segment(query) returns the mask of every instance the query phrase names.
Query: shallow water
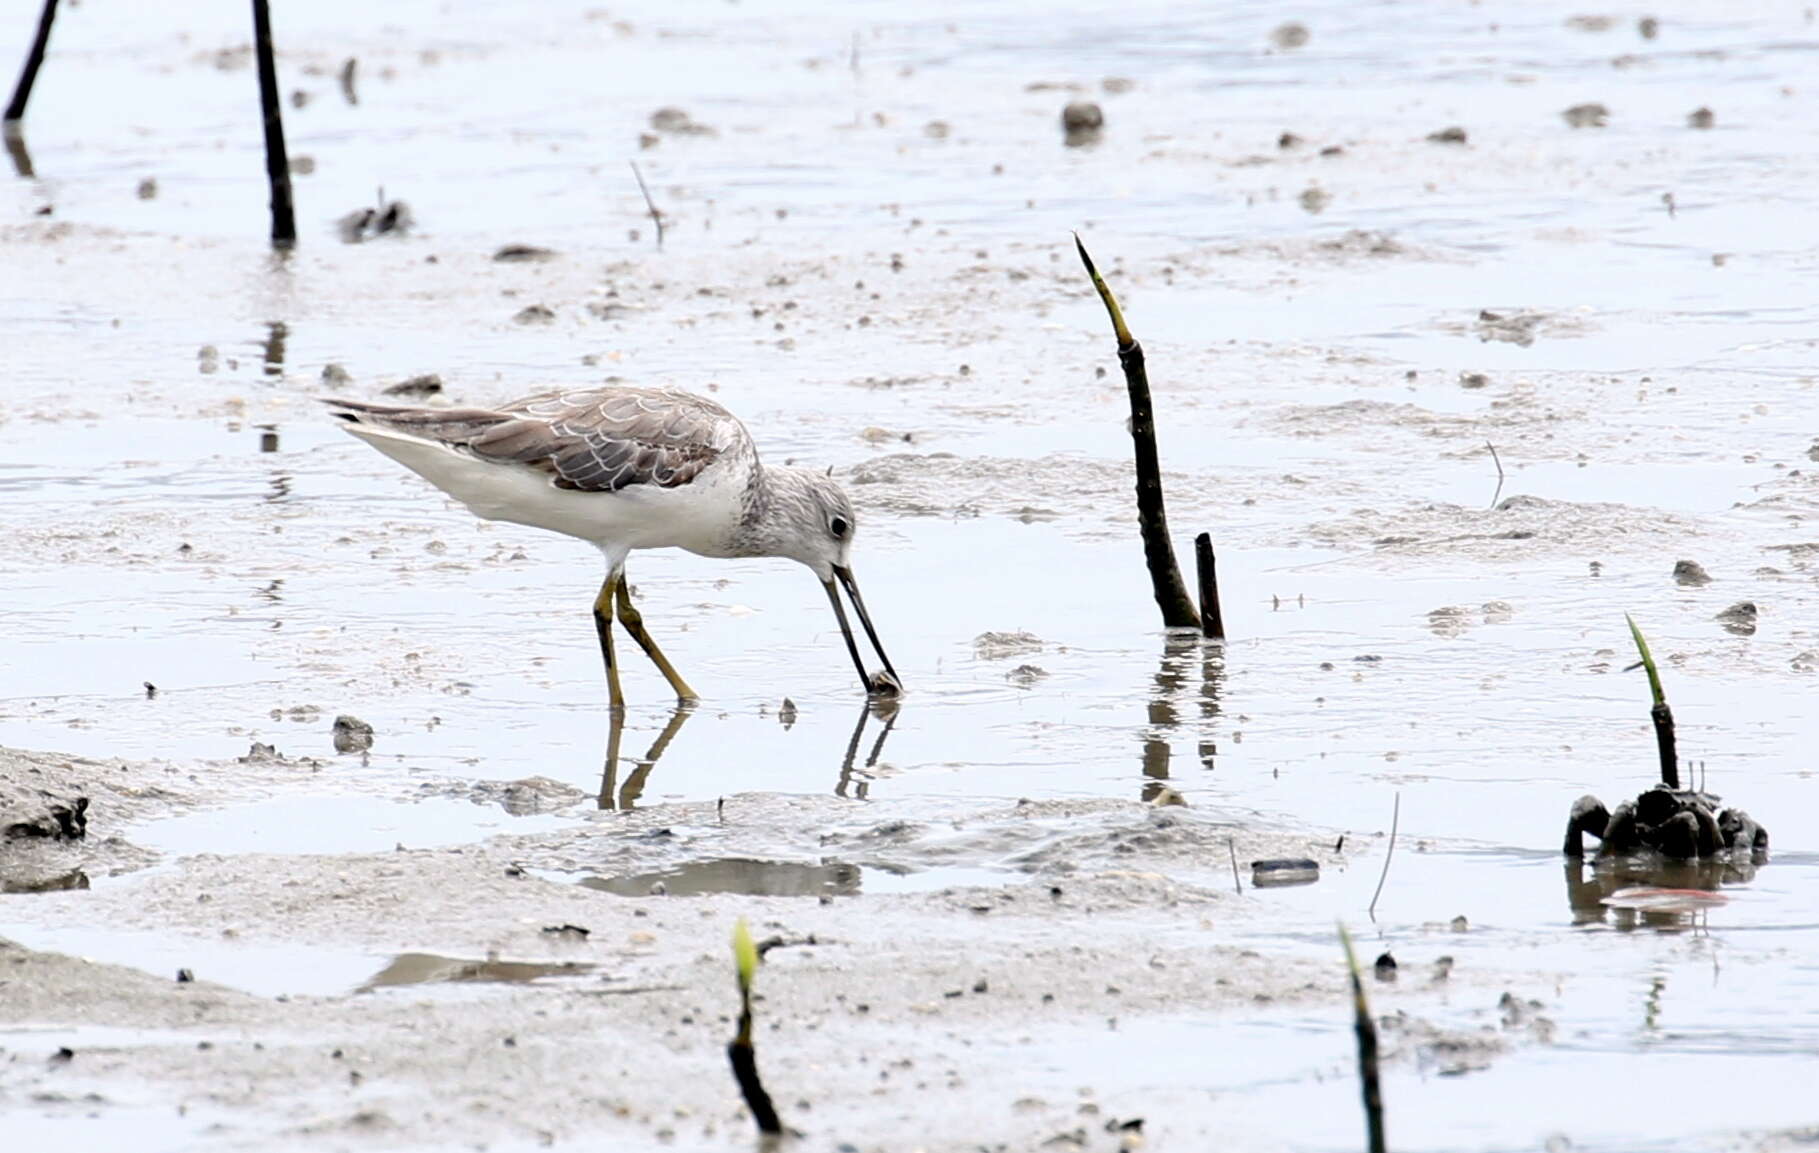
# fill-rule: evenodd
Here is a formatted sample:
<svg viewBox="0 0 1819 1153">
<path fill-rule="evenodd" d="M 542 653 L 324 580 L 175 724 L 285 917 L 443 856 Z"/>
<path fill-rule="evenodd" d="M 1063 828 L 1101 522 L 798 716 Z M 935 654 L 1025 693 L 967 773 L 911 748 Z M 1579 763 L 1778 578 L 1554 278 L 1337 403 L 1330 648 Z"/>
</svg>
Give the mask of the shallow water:
<svg viewBox="0 0 1819 1153">
<path fill-rule="evenodd" d="M 881 2 L 831 24 L 814 9 L 544 8 L 540 18 L 421 4 L 286 11 L 278 29 L 287 83 L 315 96 L 286 115 L 293 151 L 319 163 L 297 186 L 304 243 L 287 262 L 267 255 L 250 71 L 213 62 L 244 29 L 84 6 L 63 16 L 27 129 L 37 179 L 1 182 L 0 515 L 10 529 L 0 610 L 0 744 L 133 758 L 233 758 L 255 739 L 326 762 L 314 791 L 146 826 L 134 839 L 173 851 L 238 852 L 269 818 L 292 853 L 446 844 L 560 821 L 422 797 L 424 784 L 546 776 L 598 796 L 607 734 L 588 604 L 599 577 L 586 547 L 473 519 L 317 417 L 322 365 L 346 364 L 360 396 L 412 373 L 440 371 L 454 396 L 482 399 L 609 376 L 716 387 L 772 456 L 883 469 L 853 491 L 865 515 L 856 568 L 909 694 L 888 724 L 864 711 L 818 590 L 790 564 L 639 555 L 631 569 L 648 621 L 706 699 L 642 776 L 636 760 L 673 722 L 660 679 L 634 662 L 631 711 L 606 805 L 649 806 L 757 790 L 842 795 L 911 819 L 957 801 L 1151 796 L 1164 778 L 1200 810 L 1357 837 L 1383 832 L 1401 794 L 1400 846 L 1377 917 L 1385 946 L 1435 952 L 1433 925 L 1465 913 L 1474 927 L 1443 951 L 1568 974 L 1557 1041 L 1463 1078 L 1392 1077 L 1399 1145 L 1496 1150 L 1567 1132 L 1578 1147 L 1704 1149 L 1722 1133 L 1799 1123 L 1803 1106 L 1783 1091 L 1819 1038 L 1813 764 L 1818 626 L 1814 259 L 1804 242 L 1818 160 L 1803 94 L 1819 36 L 1796 8 L 1660 8 L 1660 37 L 1568 29 L 1561 4 L 1433 9 L 1325 4 L 1296 12 L 1315 38 L 1292 53 L 1266 49 L 1278 10 L 1250 3 L 1207 21 L 1166 5 L 913 8 Z M 1715 910 L 1629 933 L 1617 913 L 1578 925 L 1555 854 L 1567 805 L 1584 791 L 1615 801 L 1653 776 L 1645 683 L 1628 666 L 1627 610 L 1660 653 L 1685 756 L 1772 829 L 1775 859 Z M 1177 543 L 1214 531 L 1232 641 L 1221 656 L 1159 632 L 1129 523 L 1124 399 L 1104 322 L 1067 245 L 1081 227 L 1150 354 Z M 1356 1140 L 1343 1076 L 1344 1033 L 1289 1018 L 1243 1025 L 1268 1069 L 1185 1070 L 1295 1149 Z M 1333 917 L 1362 922 L 1376 861 L 1255 898 L 1281 908 L 1256 943 L 1328 952 Z M 331 222 L 385 188 L 423 221 L 411 238 L 341 246 Z M 1050 82 L 1082 83 L 1109 117 L 1097 147 L 1063 149 Z M 950 872 L 853 875 L 859 892 L 1019 875 L 984 844 Z M 652 110 L 678 103 L 719 135 L 636 146 Z M 369 763 L 333 754 L 328 725 L 349 711 L 379 732 Z M 1486 338 L 1479 311 L 1541 313 L 1532 345 Z M 659 258 L 626 159 L 636 158 L 671 218 Z M 1042 638 L 1039 651 L 985 660 L 972 638 L 1017 629 Z M 1654 1111 L 1609 1108 L 1649 1084 L 1706 1085 Z M 1191 1020 L 1124 1034 L 1133 1052 L 1194 1042 Z M 513 240 L 557 247 L 552 265 L 493 265 L 487 255 Z M 1728 635 L 1712 615 L 1746 598 L 1763 610 L 1754 637 Z M 1587 99 L 1611 106 L 1609 128 L 1568 130 L 1559 111 Z M 361 104 L 345 104 L 331 74 L 347 52 L 361 57 Z M 1532 1133 L 1494 1103 L 1521 1098 L 1553 1103 Z M 1682 589 L 1669 576 L 1682 555 L 1705 563 L 1715 583 Z M 1176 1085 L 1168 1072 L 1127 1063 L 1132 1091 Z M 1640 1028 L 1636 1008 L 1658 980 L 1675 995 Z M 1455 122 L 1471 134 L 1464 149 L 1423 139 Z M 1329 1127 L 1283 1134 L 1281 1116 L 1333 1118 Z M 548 327 L 512 322 L 532 302 L 557 310 Z M 1076 1040 L 1045 1049 L 1065 1080 Z M 1711 132 L 1684 126 L 1700 104 L 1717 112 Z"/>
</svg>

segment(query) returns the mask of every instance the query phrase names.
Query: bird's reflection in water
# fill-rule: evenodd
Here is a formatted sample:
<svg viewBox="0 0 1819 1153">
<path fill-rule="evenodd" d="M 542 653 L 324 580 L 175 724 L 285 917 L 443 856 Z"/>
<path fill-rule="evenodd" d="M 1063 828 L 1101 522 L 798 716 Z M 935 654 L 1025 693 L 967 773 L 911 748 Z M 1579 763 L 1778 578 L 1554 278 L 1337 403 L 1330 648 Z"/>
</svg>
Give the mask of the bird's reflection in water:
<svg viewBox="0 0 1819 1153">
<path fill-rule="evenodd" d="M 1746 883 L 1755 877 L 1756 865 L 1717 860 L 1673 861 L 1648 853 L 1567 860 L 1563 869 L 1569 906 L 1574 925 L 1608 923 L 1621 930 L 1644 928 L 1672 931 L 1702 928 L 1706 922 L 1706 906 L 1700 902 L 1700 894 L 1712 894 L 1716 901 L 1722 886 Z M 1641 888 L 1679 891 L 1685 898 L 1676 902 L 1673 894 L 1661 894 L 1661 907 L 1631 907 L 1606 905 L 1605 900 L 1622 890 Z"/>
<path fill-rule="evenodd" d="M 834 795 L 856 799 L 867 799 L 872 776 L 871 770 L 878 764 L 884 744 L 896 722 L 900 709 L 900 699 L 893 697 L 874 697 L 867 700 L 859 712 L 858 719 L 848 744 Z M 857 757 L 868 721 L 875 716 L 881 721 L 881 727 L 862 767 L 856 769 Z"/>
<path fill-rule="evenodd" d="M 622 785 L 617 781 L 625 722 L 623 711 L 612 712 L 598 800 L 598 809 L 628 811 L 634 808 L 654 767 L 695 709 L 694 704 L 678 705 L 663 729 L 642 757 L 635 760 Z M 834 794 L 855 799 L 866 799 L 873 771 L 880 759 L 884 745 L 901 712 L 899 699 L 879 697 L 868 700 L 862 707 L 846 748 Z M 862 764 L 858 761 L 867 726 L 874 717 L 882 723 Z"/>
<path fill-rule="evenodd" d="M 616 784 L 624 722 L 624 710 L 612 710 L 598 803 L 598 809 L 628 811 L 635 806 L 655 765 L 696 707 L 693 703 L 677 704 L 664 728 L 642 758 L 638 759 L 621 787 Z"/>
<path fill-rule="evenodd" d="M 1155 801 L 1168 786 L 1172 756 L 1171 735 L 1181 727 L 1183 706 L 1189 703 L 1190 671 L 1198 664 L 1198 687 L 1191 699 L 1203 724 L 1217 720 L 1222 715 L 1221 696 L 1225 675 L 1222 646 L 1193 633 L 1176 631 L 1165 634 L 1163 652 L 1154 679 L 1154 688 L 1147 707 L 1148 723 L 1143 735 L 1141 767 L 1145 779 L 1140 798 L 1147 802 Z M 1197 754 L 1204 770 L 1216 768 L 1217 744 L 1208 737 L 1197 742 Z"/>
</svg>

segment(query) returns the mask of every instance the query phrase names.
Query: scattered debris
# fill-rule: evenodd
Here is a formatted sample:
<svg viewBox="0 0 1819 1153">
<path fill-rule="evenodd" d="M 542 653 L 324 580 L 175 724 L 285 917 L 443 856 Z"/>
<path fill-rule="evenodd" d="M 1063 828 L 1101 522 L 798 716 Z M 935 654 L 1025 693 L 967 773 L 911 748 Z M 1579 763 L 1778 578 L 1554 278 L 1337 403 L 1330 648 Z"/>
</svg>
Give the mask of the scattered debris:
<svg viewBox="0 0 1819 1153">
<path fill-rule="evenodd" d="M 1577 129 L 1589 127 L 1605 128 L 1610 112 L 1602 103 L 1591 102 L 1572 106 L 1563 111 L 1562 115 L 1570 127 Z"/>
<path fill-rule="evenodd" d="M 659 109 L 651 115 L 650 121 L 651 127 L 660 133 L 687 136 L 712 136 L 717 134 L 715 129 L 695 121 L 682 109 L 670 105 Z"/>
<path fill-rule="evenodd" d="M 343 754 L 368 751 L 373 747 L 375 731 L 371 725 L 353 716 L 344 714 L 336 717 L 332 726 L 332 739 L 337 752 Z"/>
<path fill-rule="evenodd" d="M 1061 123 L 1064 130 L 1064 143 L 1068 146 L 1078 146 L 1095 142 L 1099 137 L 1104 125 L 1103 111 L 1098 104 L 1086 101 L 1075 101 L 1066 105 L 1061 114 Z"/>
<path fill-rule="evenodd" d="M 1291 21 L 1278 25 L 1270 34 L 1270 40 L 1275 47 L 1286 50 L 1304 47 L 1311 40 L 1311 32 L 1304 24 Z"/>
<path fill-rule="evenodd" d="M 1451 126 L 1429 133 L 1426 138 L 1429 142 L 1447 145 L 1465 145 L 1469 141 L 1466 130 L 1458 126 Z"/>
<path fill-rule="evenodd" d="M 331 362 L 323 367 L 320 374 L 320 381 L 325 387 L 334 388 L 342 388 L 351 383 L 351 376 L 341 364 Z"/>
<path fill-rule="evenodd" d="M 444 387 L 443 382 L 439 375 L 434 373 L 427 373 L 411 377 L 401 382 L 382 389 L 382 395 L 396 397 L 427 397 L 440 394 Z"/>
<path fill-rule="evenodd" d="M 1680 586 L 1696 587 L 1703 586 L 1710 583 L 1712 579 L 1702 565 L 1692 560 L 1683 559 L 1676 562 L 1673 569 L 1673 577 Z"/>
<path fill-rule="evenodd" d="M 555 259 L 557 254 L 554 250 L 540 246 L 524 244 L 508 244 L 499 248 L 491 258 L 497 262 L 545 262 Z"/>
<path fill-rule="evenodd" d="M 1715 125 L 1715 115 L 1710 108 L 1702 106 L 1690 113 L 1687 118 L 1688 127 L 1699 130 L 1709 130 Z"/>
<path fill-rule="evenodd" d="M 990 631 L 977 635 L 973 642 L 975 657 L 984 660 L 994 660 L 1040 652 L 1044 649 L 1044 642 L 1034 634 L 1024 631 L 999 632 Z"/>
<path fill-rule="evenodd" d="M 1715 617 L 1729 633 L 1740 636 L 1750 636 L 1756 632 L 1758 612 L 1757 606 L 1752 601 L 1740 601 L 1717 613 Z"/>
<path fill-rule="evenodd" d="M 554 310 L 540 303 L 527 306 L 514 315 L 515 323 L 524 324 L 546 324 L 551 323 L 557 318 Z"/>
<path fill-rule="evenodd" d="M 1253 887 L 1281 887 L 1308 884 L 1318 881 L 1320 870 L 1319 862 L 1306 858 L 1274 858 L 1251 862 Z"/>
<path fill-rule="evenodd" d="M 136 189 L 136 197 L 141 200 L 151 200 L 157 197 L 159 189 L 157 179 L 148 176 L 139 182 Z"/>
<path fill-rule="evenodd" d="M 1047 671 L 1035 665 L 1026 663 L 1020 665 L 1006 674 L 1006 679 L 1012 684 L 1022 688 L 1030 688 L 1050 675 Z"/>
</svg>

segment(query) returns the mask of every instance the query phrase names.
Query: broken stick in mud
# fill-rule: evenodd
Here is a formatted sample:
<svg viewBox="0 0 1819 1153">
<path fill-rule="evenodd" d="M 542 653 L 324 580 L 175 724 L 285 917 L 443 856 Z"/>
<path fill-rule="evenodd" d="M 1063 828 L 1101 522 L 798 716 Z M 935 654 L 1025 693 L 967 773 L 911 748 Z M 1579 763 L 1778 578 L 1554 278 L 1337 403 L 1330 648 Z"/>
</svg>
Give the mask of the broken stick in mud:
<svg viewBox="0 0 1819 1153">
<path fill-rule="evenodd" d="M 1110 317 L 1117 342 L 1119 360 L 1125 376 L 1131 407 L 1131 434 L 1134 442 L 1139 525 L 1156 602 L 1168 628 L 1202 628 L 1201 616 L 1187 593 L 1168 533 L 1149 387 L 1143 351 L 1128 329 L 1112 291 L 1097 270 L 1077 233 L 1074 238 L 1081 260 Z"/>
<path fill-rule="evenodd" d="M 1223 642 L 1225 634 L 1219 599 L 1215 557 L 1209 533 L 1201 532 L 1195 539 L 1195 551 L 1202 633 L 1207 638 Z"/>
<path fill-rule="evenodd" d="M 290 248 L 296 243 L 296 229 L 287 152 L 284 138 L 276 76 L 268 0 L 253 0 L 254 36 L 272 220 L 271 239 L 275 248 Z"/>
</svg>

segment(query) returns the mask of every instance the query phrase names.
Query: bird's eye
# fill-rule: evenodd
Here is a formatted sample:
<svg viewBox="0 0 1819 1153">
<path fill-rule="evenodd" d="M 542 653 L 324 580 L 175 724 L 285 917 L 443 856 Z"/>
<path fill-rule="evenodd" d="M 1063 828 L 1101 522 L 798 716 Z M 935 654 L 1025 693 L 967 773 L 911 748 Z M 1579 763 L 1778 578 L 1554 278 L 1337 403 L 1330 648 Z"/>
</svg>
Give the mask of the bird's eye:
<svg viewBox="0 0 1819 1153">
<path fill-rule="evenodd" d="M 844 539 L 847 535 L 850 528 L 849 522 L 843 517 L 836 515 L 829 522 L 829 531 L 834 539 Z"/>
</svg>

